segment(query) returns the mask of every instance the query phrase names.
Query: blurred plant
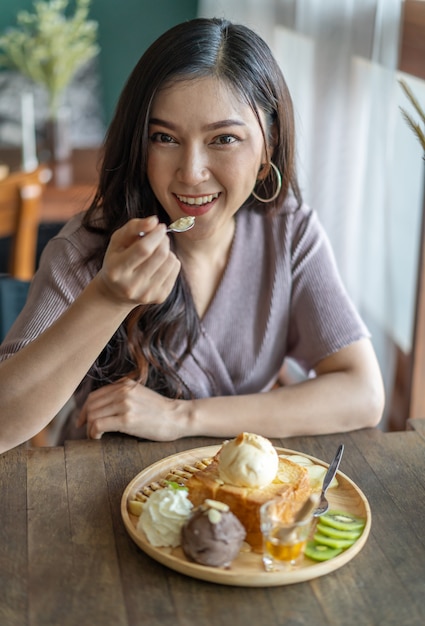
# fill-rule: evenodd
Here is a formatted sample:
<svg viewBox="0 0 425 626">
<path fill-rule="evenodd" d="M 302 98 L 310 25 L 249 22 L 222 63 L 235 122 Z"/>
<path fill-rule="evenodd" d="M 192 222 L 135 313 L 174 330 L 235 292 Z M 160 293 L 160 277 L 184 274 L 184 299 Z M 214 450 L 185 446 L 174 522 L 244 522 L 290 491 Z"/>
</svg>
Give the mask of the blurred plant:
<svg viewBox="0 0 425 626">
<path fill-rule="evenodd" d="M 409 86 L 404 80 L 400 79 L 399 82 L 406 96 L 418 114 L 420 119 L 420 122 L 415 121 L 411 115 L 402 107 L 399 107 L 405 120 L 408 125 L 417 137 L 423 149 L 424 153 L 423 157 L 425 161 L 425 113 Z M 423 124 L 423 128 L 421 127 L 421 123 Z"/>
<path fill-rule="evenodd" d="M 56 118 L 62 94 L 80 67 L 97 55 L 99 48 L 96 42 L 97 38 L 98 23 L 88 19 L 89 7 L 92 0 L 75 0 L 75 11 L 73 16 L 67 17 L 65 13 L 70 0 L 34 1 L 35 12 L 20 11 L 17 15 L 17 28 L 10 28 L 0 38 L 0 65 L 16 69 L 27 77 L 44 86 L 48 92 L 49 104 L 49 116 L 52 120 Z"/>
</svg>

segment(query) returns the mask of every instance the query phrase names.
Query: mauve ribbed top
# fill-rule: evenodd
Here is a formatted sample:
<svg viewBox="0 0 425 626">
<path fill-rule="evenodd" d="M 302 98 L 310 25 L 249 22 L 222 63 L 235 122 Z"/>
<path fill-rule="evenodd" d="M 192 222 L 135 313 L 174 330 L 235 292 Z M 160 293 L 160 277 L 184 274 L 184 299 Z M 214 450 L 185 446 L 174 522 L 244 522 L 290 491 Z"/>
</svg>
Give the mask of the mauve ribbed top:
<svg viewBox="0 0 425 626">
<path fill-rule="evenodd" d="M 285 357 L 293 357 L 304 369 L 311 370 L 318 361 L 369 334 L 353 305 L 341 281 L 329 243 L 315 212 L 305 205 L 297 209 L 289 200 L 277 215 L 271 218 L 242 208 L 237 214 L 235 234 L 227 267 L 212 301 L 201 322 L 201 336 L 192 355 L 186 359 L 180 371 L 181 377 L 197 397 L 253 393 L 269 389 L 276 380 Z M 95 244 L 98 236 L 88 233 L 81 225 L 81 215 L 67 223 L 58 235 L 49 241 L 43 252 L 39 268 L 32 282 L 26 306 L 8 334 L 0 349 L 0 361 L 15 352 L 42 332 L 67 308 L 94 276 L 94 266 L 80 264 L 82 259 Z M 81 406 L 91 388 L 91 381 L 87 378 L 76 395 L 77 406 Z"/>
</svg>

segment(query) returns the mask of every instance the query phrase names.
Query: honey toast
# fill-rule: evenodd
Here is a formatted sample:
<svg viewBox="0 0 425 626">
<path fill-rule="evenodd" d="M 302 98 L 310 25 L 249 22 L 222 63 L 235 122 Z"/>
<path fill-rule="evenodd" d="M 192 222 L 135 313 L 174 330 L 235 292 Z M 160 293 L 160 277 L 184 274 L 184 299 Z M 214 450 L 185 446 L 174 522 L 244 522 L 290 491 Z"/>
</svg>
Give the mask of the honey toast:
<svg viewBox="0 0 425 626">
<path fill-rule="evenodd" d="M 262 551 L 262 537 L 260 525 L 260 508 L 266 501 L 276 498 L 282 498 L 282 509 L 289 520 L 311 493 L 310 483 L 307 470 L 303 467 L 285 458 L 279 457 L 278 473 L 275 479 L 265 487 L 259 488 L 240 487 L 224 483 L 219 474 L 219 452 L 208 467 L 193 474 L 186 483 L 190 499 L 194 506 L 199 506 L 207 499 L 217 500 L 226 503 L 246 529 L 246 542 L 256 551 Z"/>
</svg>

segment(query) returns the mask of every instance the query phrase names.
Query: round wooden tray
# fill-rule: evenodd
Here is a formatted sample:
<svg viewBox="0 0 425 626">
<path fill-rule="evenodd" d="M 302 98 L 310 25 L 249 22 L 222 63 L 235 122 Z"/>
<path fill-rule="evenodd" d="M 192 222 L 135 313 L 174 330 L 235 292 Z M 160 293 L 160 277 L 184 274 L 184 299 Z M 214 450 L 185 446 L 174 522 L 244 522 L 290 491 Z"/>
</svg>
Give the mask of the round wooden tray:
<svg viewBox="0 0 425 626">
<path fill-rule="evenodd" d="M 357 555 L 366 543 L 371 527 L 371 513 L 369 504 L 365 496 L 353 481 L 339 470 L 337 474 L 338 486 L 329 490 L 327 493 L 331 508 L 344 511 L 366 519 L 365 528 L 360 538 L 349 548 L 333 559 L 323 562 L 315 562 L 307 558 L 297 567 L 283 572 L 266 572 L 263 567 L 261 555 L 251 552 L 241 552 L 228 569 L 203 566 L 192 562 L 187 559 L 180 548 L 156 548 L 147 541 L 144 533 L 136 528 L 138 518 L 128 512 L 128 503 L 141 488 L 164 477 L 169 471 L 187 464 L 191 465 L 200 460 L 214 456 L 221 446 L 209 446 L 185 451 L 165 458 L 148 467 L 138 474 L 127 486 L 121 499 L 121 514 L 127 531 L 136 544 L 149 556 L 166 566 L 185 575 L 211 582 L 235 586 L 262 587 L 286 585 L 309 580 L 329 573 L 343 566 Z M 295 454 L 304 456 L 316 463 L 328 468 L 328 464 L 314 457 L 285 448 L 276 448 L 278 454 Z"/>
</svg>

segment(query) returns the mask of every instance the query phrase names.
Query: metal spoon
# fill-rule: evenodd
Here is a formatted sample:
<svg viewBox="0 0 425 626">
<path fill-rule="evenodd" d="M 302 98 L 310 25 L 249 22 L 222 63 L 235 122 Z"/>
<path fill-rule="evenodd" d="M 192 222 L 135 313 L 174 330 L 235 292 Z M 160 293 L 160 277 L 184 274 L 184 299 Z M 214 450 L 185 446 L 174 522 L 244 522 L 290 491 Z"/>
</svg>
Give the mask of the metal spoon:
<svg viewBox="0 0 425 626">
<path fill-rule="evenodd" d="M 172 223 L 168 226 L 166 232 L 173 232 L 178 233 L 185 232 L 189 230 L 194 227 L 195 223 L 195 217 L 191 216 L 186 216 L 178 219 Z M 139 236 L 142 237 L 146 234 L 144 231 L 139 232 Z"/>
<path fill-rule="evenodd" d="M 290 543 L 295 542 L 297 535 L 297 531 L 295 525 L 302 521 L 310 515 L 311 515 L 313 510 L 319 502 L 319 494 L 315 493 L 310 495 L 309 497 L 296 514 L 291 525 L 287 528 L 280 528 L 276 536 L 281 541 Z"/>
<path fill-rule="evenodd" d="M 315 507 L 317 508 L 320 499 L 319 494 L 315 493 L 310 495 L 296 514 L 294 519 L 294 523 L 299 522 L 306 518 L 312 513 L 313 509 L 316 510 Z"/>
<path fill-rule="evenodd" d="M 318 506 L 315 510 L 313 514 L 314 517 L 318 517 L 322 515 L 327 511 L 329 507 L 329 503 L 326 497 L 326 492 L 336 473 L 340 464 L 341 459 L 344 451 L 344 445 L 340 444 L 338 448 L 337 452 L 326 473 L 324 479 L 320 496 L 320 501 Z"/>
</svg>

